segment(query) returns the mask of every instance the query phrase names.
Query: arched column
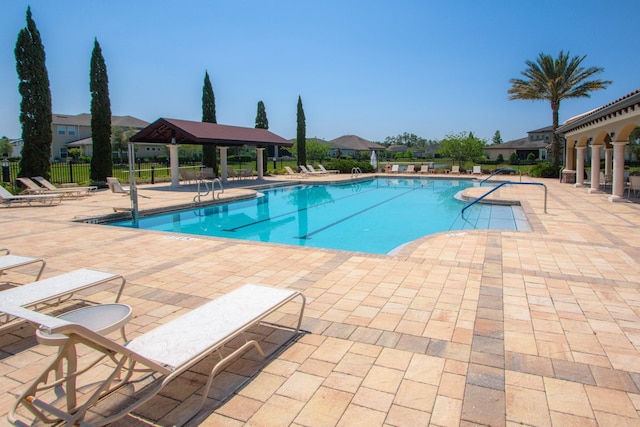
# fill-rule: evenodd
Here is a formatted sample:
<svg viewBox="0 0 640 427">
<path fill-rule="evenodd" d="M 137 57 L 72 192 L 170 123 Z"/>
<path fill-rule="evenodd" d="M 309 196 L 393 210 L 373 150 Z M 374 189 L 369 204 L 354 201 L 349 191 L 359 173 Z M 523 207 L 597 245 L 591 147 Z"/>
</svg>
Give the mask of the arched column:
<svg viewBox="0 0 640 427">
<path fill-rule="evenodd" d="M 173 137 L 171 143 L 168 148 L 170 155 L 170 165 L 171 183 L 170 188 L 179 188 L 179 153 L 178 146 L 176 143 L 175 137 Z"/>
<path fill-rule="evenodd" d="M 575 187 L 580 187 L 584 186 L 584 163 L 586 147 L 582 146 L 578 146 L 576 149 L 576 180 Z"/>
<path fill-rule="evenodd" d="M 626 141 L 617 141 L 613 143 L 613 180 L 612 195 L 607 199 L 612 202 L 623 201 L 624 199 L 624 154 L 625 146 L 629 143 Z"/>
<path fill-rule="evenodd" d="M 227 157 L 228 147 L 224 146 L 219 146 L 218 148 L 220 152 L 221 180 L 221 181 L 226 183 L 228 180 L 227 159 Z"/>
<path fill-rule="evenodd" d="M 262 147 L 257 147 L 256 149 L 257 163 L 257 179 L 262 181 L 263 177 L 263 165 L 264 161 L 263 156 L 264 148 Z"/>
<path fill-rule="evenodd" d="M 591 163 L 591 186 L 588 192 L 590 193 L 599 192 L 600 174 L 600 151 L 601 145 L 591 145 L 592 154 Z"/>
</svg>

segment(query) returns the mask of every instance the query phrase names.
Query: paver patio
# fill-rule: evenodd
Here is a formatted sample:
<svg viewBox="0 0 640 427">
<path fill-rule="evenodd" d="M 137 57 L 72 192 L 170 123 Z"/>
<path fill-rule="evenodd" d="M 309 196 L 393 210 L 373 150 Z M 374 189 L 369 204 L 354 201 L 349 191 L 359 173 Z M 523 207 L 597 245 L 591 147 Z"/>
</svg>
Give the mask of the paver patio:
<svg viewBox="0 0 640 427">
<path fill-rule="evenodd" d="M 640 425 L 640 203 L 609 203 L 605 194 L 588 194 L 586 189 L 552 180 L 541 180 L 548 188 L 548 214 L 543 212 L 543 192 L 537 186 L 504 187 L 499 197 L 520 200 L 534 231 L 457 231 L 429 236 L 410 243 L 394 257 L 119 228 L 71 221 L 112 212 L 114 207 L 128 207 L 128 198 L 106 191 L 51 207 L 8 208 L 0 210 L 0 245 L 10 248 L 12 253 L 47 259 L 43 278 L 85 267 L 122 274 L 128 279 L 122 300 L 133 307 L 134 317 L 126 329 L 130 338 L 248 282 L 302 290 L 308 302 L 302 326 L 307 332 L 266 364 L 251 354 L 228 367 L 214 383 L 209 404 L 191 425 L 391 426 Z M 0 416 L 3 420 L 17 393 L 53 358 L 56 349 L 36 344 L 31 326 L 25 325 L 0 335 Z M 198 375 L 197 371 L 136 414 L 166 426 L 188 409 Z M 192 186 L 176 192 L 159 185 L 140 187 L 142 209 L 189 203 L 193 198 Z M 29 268 L 7 272 L 2 279 L 20 282 L 33 276 Z M 111 288 L 84 297 L 95 302 L 112 301 Z M 151 425 L 140 418 L 127 417 L 116 425 Z M 250 194 L 246 188 L 229 188 L 223 198 Z M 416 211 L 416 220 L 425 220 L 424 214 Z"/>
</svg>

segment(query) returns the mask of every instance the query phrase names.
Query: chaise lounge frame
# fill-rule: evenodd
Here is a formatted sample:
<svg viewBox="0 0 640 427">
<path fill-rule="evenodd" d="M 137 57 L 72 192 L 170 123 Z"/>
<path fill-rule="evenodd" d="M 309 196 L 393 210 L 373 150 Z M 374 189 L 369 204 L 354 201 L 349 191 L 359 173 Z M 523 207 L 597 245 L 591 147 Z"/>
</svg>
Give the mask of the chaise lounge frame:
<svg viewBox="0 0 640 427">
<path fill-rule="evenodd" d="M 58 305 L 72 297 L 76 292 L 113 281 L 120 280 L 120 285 L 115 301 L 119 302 L 126 280 L 122 275 L 89 269 L 79 269 L 74 271 L 0 291 L 0 331 L 6 328 L 14 318 L 9 312 L 12 307 L 27 307 L 37 311 Z"/>
<path fill-rule="evenodd" d="M 205 402 L 215 376 L 229 363 L 251 348 L 255 348 L 262 357 L 267 357 L 280 347 L 276 346 L 266 353 L 255 339 L 246 339 L 244 344 L 226 356 L 222 355 L 221 350 L 226 344 L 245 333 L 250 327 L 264 322 L 265 318 L 296 298 L 302 299 L 296 327 L 275 326 L 292 330 L 292 338 L 299 333 L 306 302 L 304 295 L 297 291 L 249 284 L 205 304 L 122 345 L 80 325 L 18 307 L 7 310 L 12 314 L 39 325 L 49 333 L 61 333 L 69 337 L 56 358 L 34 382 L 21 394 L 8 414 L 9 421 L 15 425 L 27 425 L 17 418 L 16 409 L 22 405 L 43 422 L 63 422 L 67 425 L 103 426 L 122 418 L 157 395 L 167 384 L 214 352 L 220 353 L 220 359 L 211 370 L 197 406 L 174 425 L 182 425 L 198 414 Z M 134 372 L 145 372 L 159 376 L 155 382 L 143 389 L 141 398 L 120 409 L 115 414 L 107 415 L 97 421 L 86 422 L 85 417 L 89 410 L 105 397 L 129 382 Z M 96 364 L 78 370 L 75 348 L 76 344 L 83 344 L 101 353 L 112 360 L 115 366 L 81 405 L 77 401 L 76 379 Z M 40 399 L 37 395 L 55 389 L 58 394 L 61 388 L 65 388 L 66 408 L 62 409 Z M 65 376 L 47 384 L 52 375 L 66 362 Z M 136 365 L 141 365 L 143 369 L 136 369 Z"/>
</svg>

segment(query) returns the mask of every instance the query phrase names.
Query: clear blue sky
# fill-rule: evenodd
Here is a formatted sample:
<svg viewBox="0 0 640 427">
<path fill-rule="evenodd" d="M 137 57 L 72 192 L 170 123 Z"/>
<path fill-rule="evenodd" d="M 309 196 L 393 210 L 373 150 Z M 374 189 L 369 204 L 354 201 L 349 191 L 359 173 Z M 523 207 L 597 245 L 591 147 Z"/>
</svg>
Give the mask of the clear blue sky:
<svg viewBox="0 0 640 427">
<path fill-rule="evenodd" d="M 376 142 L 408 131 L 426 139 L 442 139 L 447 133 L 469 131 L 489 141 L 498 129 L 505 141 L 526 136 L 526 132 L 552 124 L 550 105 L 544 101 L 508 101 L 509 79 L 519 77 L 527 59 L 533 60 L 542 52 L 556 56 L 560 50 L 587 57 L 583 65 L 605 67 L 605 72 L 597 77 L 614 81 L 608 89 L 593 93 L 591 98 L 564 101 L 560 110 L 560 121 L 610 102 L 640 88 L 640 38 L 637 31 L 640 0 L 597 1 L 593 0 L 437 0 L 350 1 L 254 0 L 223 1 L 211 0 L 115 0 L 105 1 L 69 0 L 4 0 L 0 17 L 0 135 L 16 138 L 21 136 L 14 50 L 17 34 L 25 25 L 25 11 L 29 4 L 45 47 L 54 113 L 75 114 L 90 112 L 89 67 L 94 38 L 99 40 L 107 64 L 112 114 L 134 116 L 150 122 L 162 117 L 201 121 L 201 98 L 205 69 L 209 72 L 214 90 L 218 124 L 254 127 L 258 101 L 264 101 L 271 131 L 285 138 L 296 138 L 296 99 L 301 95 L 306 117 L 306 135 L 329 140 L 350 133 Z"/>
</svg>

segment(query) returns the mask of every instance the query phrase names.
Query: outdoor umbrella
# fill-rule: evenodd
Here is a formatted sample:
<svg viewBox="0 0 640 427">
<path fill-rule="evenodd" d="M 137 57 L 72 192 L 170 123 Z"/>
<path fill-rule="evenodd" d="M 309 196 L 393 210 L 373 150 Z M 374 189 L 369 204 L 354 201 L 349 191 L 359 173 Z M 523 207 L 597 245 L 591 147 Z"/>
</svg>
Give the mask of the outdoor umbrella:
<svg viewBox="0 0 640 427">
<path fill-rule="evenodd" d="M 371 153 L 370 164 L 374 167 L 372 168 L 377 169 L 377 159 L 376 154 L 374 150 L 373 149 Z"/>
</svg>

